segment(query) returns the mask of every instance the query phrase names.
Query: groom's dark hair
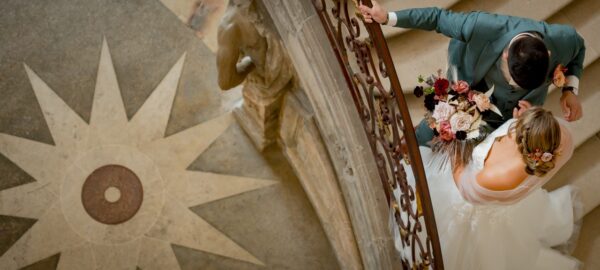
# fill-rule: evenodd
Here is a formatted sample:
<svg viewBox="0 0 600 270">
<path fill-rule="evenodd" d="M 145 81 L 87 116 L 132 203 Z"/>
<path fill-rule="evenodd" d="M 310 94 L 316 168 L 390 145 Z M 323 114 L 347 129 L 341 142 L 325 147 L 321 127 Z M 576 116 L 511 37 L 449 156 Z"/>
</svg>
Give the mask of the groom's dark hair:
<svg viewBox="0 0 600 270">
<path fill-rule="evenodd" d="M 508 63 L 510 75 L 517 84 L 521 87 L 528 90 L 532 90 L 542 85 L 546 80 L 548 72 L 549 60 L 549 53 L 543 41 L 537 38 L 527 36 L 525 37 L 519 38 L 510 45 L 508 53 Z"/>
</svg>

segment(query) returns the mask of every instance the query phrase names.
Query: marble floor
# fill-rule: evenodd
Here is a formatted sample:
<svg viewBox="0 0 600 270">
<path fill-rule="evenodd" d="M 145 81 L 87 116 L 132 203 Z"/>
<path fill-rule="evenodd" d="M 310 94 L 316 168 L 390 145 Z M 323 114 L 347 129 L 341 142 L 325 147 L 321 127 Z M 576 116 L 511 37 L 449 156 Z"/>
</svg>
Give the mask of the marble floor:
<svg viewBox="0 0 600 270">
<path fill-rule="evenodd" d="M 0 269 L 334 269 L 339 268 L 322 228 L 296 177 L 278 149 L 274 146 L 259 154 L 229 112 L 239 102 L 237 93 L 222 93 L 217 87 L 214 50 L 160 1 L 75 0 L 37 1 L 6 0 L 0 4 L 0 71 L 0 163 Z"/>
</svg>

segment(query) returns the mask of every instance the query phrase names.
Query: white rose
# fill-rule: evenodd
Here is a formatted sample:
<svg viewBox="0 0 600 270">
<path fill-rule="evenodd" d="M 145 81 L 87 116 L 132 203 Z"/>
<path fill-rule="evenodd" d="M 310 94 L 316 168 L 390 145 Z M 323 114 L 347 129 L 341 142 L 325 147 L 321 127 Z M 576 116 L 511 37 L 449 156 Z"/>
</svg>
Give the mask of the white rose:
<svg viewBox="0 0 600 270">
<path fill-rule="evenodd" d="M 452 131 L 455 133 L 458 131 L 467 131 L 470 127 L 473 121 L 473 117 L 469 114 L 464 112 L 459 111 L 450 118 L 450 122 Z"/>
<path fill-rule="evenodd" d="M 440 101 L 435 107 L 432 117 L 436 119 L 437 122 L 444 121 L 449 119 L 451 115 L 455 113 L 455 107 L 445 102 Z"/>
</svg>

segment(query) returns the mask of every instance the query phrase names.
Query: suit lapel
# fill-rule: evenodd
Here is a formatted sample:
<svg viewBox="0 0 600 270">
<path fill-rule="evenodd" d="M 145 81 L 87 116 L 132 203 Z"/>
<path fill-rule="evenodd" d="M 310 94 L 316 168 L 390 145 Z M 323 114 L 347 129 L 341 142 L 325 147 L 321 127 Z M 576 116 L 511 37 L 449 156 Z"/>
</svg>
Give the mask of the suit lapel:
<svg viewBox="0 0 600 270">
<path fill-rule="evenodd" d="M 494 41 L 488 42 L 484 48 L 477 61 L 475 69 L 475 73 L 473 77 L 473 82 L 478 82 L 482 80 L 493 65 L 501 55 L 503 50 L 511 39 L 515 35 L 514 32 L 509 32 Z"/>
<path fill-rule="evenodd" d="M 544 36 L 544 42 L 546 46 L 551 53 L 550 56 L 550 60 L 548 73 L 548 79 L 552 79 L 553 75 L 553 71 L 555 67 L 559 64 L 558 53 L 558 52 L 555 45 L 550 38 L 546 36 L 545 38 Z"/>
</svg>

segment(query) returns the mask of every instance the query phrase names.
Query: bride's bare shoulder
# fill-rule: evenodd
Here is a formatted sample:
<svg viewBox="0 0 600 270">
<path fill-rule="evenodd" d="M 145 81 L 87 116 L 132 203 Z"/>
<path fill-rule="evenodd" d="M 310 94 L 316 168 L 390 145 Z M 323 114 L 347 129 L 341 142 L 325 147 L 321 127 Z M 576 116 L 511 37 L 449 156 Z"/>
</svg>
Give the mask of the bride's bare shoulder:
<svg viewBox="0 0 600 270">
<path fill-rule="evenodd" d="M 514 140 L 510 135 L 496 141 L 492 147 L 483 169 L 477 174 L 476 179 L 479 185 L 487 189 L 497 191 L 502 191 L 514 189 L 522 183 L 528 176 L 525 170 L 525 164 Z"/>
<path fill-rule="evenodd" d="M 511 190 L 519 186 L 528 176 L 524 168 L 524 163 L 518 158 L 513 158 L 505 160 L 505 162 L 493 164 L 484 167 L 477 175 L 476 179 L 479 185 L 487 189 L 495 191 L 502 191 Z"/>
</svg>

